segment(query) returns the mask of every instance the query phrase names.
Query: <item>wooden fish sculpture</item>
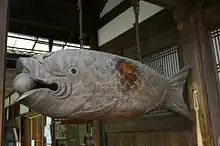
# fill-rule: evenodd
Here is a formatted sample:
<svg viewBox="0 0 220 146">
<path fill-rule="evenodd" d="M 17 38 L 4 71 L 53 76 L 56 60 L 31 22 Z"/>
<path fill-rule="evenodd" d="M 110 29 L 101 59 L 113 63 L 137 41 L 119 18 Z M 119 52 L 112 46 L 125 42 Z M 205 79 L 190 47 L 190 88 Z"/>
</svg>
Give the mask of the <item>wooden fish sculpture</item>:
<svg viewBox="0 0 220 146">
<path fill-rule="evenodd" d="M 15 78 L 13 84 L 14 90 L 20 94 L 20 97 L 16 101 L 28 107 L 34 111 L 43 115 L 55 118 L 57 118 L 91 120 L 106 120 L 130 118 L 141 116 L 156 108 L 161 108 L 168 109 L 186 117 L 190 117 L 187 105 L 185 103 L 182 96 L 183 86 L 188 75 L 189 68 L 185 67 L 181 69 L 178 73 L 169 79 L 160 74 L 159 70 L 131 59 L 107 53 L 96 51 L 79 49 L 81 50 L 64 50 L 46 54 L 37 55 L 27 58 L 19 58 L 17 62 L 17 70 L 19 73 Z"/>
</svg>

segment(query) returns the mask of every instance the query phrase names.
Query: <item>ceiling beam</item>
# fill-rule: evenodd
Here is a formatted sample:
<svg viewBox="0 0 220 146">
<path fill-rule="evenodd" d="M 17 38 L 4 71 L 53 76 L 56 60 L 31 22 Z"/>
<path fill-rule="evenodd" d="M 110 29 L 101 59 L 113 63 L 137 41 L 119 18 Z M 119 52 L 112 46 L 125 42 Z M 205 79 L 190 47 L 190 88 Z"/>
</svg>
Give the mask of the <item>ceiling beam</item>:
<svg viewBox="0 0 220 146">
<path fill-rule="evenodd" d="M 219 27 L 220 22 L 220 18 L 215 16 L 217 15 L 215 14 L 219 14 L 220 12 L 220 3 L 219 1 L 217 2 L 216 3 L 212 5 L 208 5 L 210 6 L 206 8 L 205 15 L 205 20 L 206 26 L 209 28 L 207 29 L 212 29 L 216 27 Z"/>
<path fill-rule="evenodd" d="M 77 21 L 78 19 L 77 6 L 75 3 L 65 2 L 58 0 L 53 1 L 51 0 L 46 1 L 40 0 L 31 0 L 33 1 L 25 0 L 11 0 L 10 3 L 9 29 L 10 32 L 19 33 L 41 37 L 54 39 L 63 41 L 67 41 L 71 42 L 78 43 L 78 25 Z"/>
<path fill-rule="evenodd" d="M 48 1 L 40 0 L 31 0 L 33 1 L 25 0 L 18 0 L 20 1 L 15 0 L 11 0 L 10 3 L 10 18 L 11 20 L 31 22 L 43 25 L 47 25 L 58 28 L 64 28 L 69 30 L 73 30 L 77 31 L 78 29 L 78 23 L 76 23 L 76 20 L 78 20 L 78 14 L 77 7 L 76 3 L 69 3 L 56 0 L 55 1 L 47 0 Z"/>
<path fill-rule="evenodd" d="M 159 6 L 163 7 L 167 9 L 179 8 L 183 9 L 187 9 L 189 1 L 190 0 L 143 0 L 145 1 Z"/>
<path fill-rule="evenodd" d="M 143 41 L 143 39 L 147 38 L 152 35 L 158 33 L 174 26 L 175 24 L 173 20 L 172 12 L 168 10 L 162 10 L 153 16 L 140 23 L 139 28 L 140 26 L 140 31 L 139 36 L 140 34 L 140 40 Z M 132 46 L 136 43 L 135 36 L 135 29 L 134 27 L 115 38 L 101 46 L 100 49 L 101 51 L 105 51 L 111 53 L 115 53 L 119 52 L 124 49 L 128 48 Z"/>
<path fill-rule="evenodd" d="M 55 40 L 66 41 L 75 43 L 79 43 L 78 39 L 78 35 L 74 31 L 60 30 L 53 27 L 47 27 L 44 25 L 35 24 L 31 23 L 25 23 L 21 21 L 17 21 L 9 20 L 9 31 L 12 32 L 17 33 L 34 36 L 40 37 L 53 39 Z"/>
</svg>

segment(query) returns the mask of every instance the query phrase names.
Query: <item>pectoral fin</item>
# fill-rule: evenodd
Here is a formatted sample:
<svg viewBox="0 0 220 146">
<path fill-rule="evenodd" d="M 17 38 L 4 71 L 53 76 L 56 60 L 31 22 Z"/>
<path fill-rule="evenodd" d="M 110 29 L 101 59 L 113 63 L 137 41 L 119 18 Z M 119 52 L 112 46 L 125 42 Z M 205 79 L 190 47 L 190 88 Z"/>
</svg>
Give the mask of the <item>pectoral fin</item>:
<svg viewBox="0 0 220 146">
<path fill-rule="evenodd" d="M 115 107 L 118 101 L 116 98 L 115 100 L 114 100 L 105 106 L 102 107 L 94 110 L 84 111 L 78 112 L 73 114 L 72 117 L 73 118 L 80 119 L 91 120 L 95 120 L 99 118 L 100 117 L 104 116 Z"/>
</svg>

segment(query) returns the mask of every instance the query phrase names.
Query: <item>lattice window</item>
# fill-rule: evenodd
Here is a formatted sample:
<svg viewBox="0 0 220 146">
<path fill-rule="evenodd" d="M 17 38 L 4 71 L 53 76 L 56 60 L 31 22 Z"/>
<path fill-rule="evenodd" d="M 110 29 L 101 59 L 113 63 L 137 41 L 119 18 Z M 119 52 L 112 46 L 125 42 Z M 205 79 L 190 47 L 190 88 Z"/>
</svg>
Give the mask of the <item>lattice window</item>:
<svg viewBox="0 0 220 146">
<path fill-rule="evenodd" d="M 168 78 L 177 73 L 178 73 L 179 69 L 180 69 L 179 62 L 178 53 L 178 49 L 176 45 L 172 45 L 172 46 L 167 47 L 161 51 L 160 52 L 156 52 L 147 57 L 143 59 L 145 64 L 155 65 L 160 66 L 164 69 L 164 76 Z M 144 116 L 150 118 L 161 117 L 170 117 L 177 116 L 177 114 L 165 109 L 161 109 L 162 108 L 154 110 L 153 110 L 148 114 Z"/>
<path fill-rule="evenodd" d="M 57 141 L 58 146 L 68 146 L 72 145 L 77 146 L 79 142 L 79 125 L 62 125 L 58 123 L 56 123 L 55 126 L 55 138 Z"/>
<path fill-rule="evenodd" d="M 212 37 L 212 42 L 214 50 L 216 62 L 218 76 L 220 77 L 220 27 L 219 27 L 217 28 L 216 28 L 210 31 L 211 39 Z"/>
</svg>

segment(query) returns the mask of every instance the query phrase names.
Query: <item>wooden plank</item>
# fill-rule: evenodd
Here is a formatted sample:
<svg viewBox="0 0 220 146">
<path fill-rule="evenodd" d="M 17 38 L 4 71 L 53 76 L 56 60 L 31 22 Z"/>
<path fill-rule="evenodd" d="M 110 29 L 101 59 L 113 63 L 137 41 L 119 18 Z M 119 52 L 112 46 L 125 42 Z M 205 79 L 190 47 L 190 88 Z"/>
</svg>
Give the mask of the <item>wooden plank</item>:
<svg viewBox="0 0 220 146">
<path fill-rule="evenodd" d="M 8 9 L 8 0 L 0 0 L 0 23 L 1 21 L 0 28 L 0 126 L 0 145 L 3 146 L 4 144 L 4 109 L 4 89 L 5 71 L 5 62 L 6 44 L 6 37 L 7 31 L 8 13 L 7 15 Z"/>
<path fill-rule="evenodd" d="M 217 145 L 217 139 L 220 134 L 220 117 L 219 94 L 219 83 L 216 70 L 216 66 L 214 54 L 213 50 L 211 47 L 208 32 L 205 25 L 204 20 L 204 12 L 201 1 L 197 0 L 193 8 L 191 15 L 187 18 L 181 18 L 179 14 L 184 12 L 178 11 L 175 12 L 178 31 L 179 37 L 179 44 L 184 61 L 184 65 L 189 65 L 192 69 L 190 74 L 190 78 L 188 84 L 188 95 L 190 103 L 190 107 L 192 111 L 194 111 L 193 106 L 193 90 L 197 88 L 200 92 L 198 102 L 199 100 L 200 112 L 199 110 L 200 116 L 200 123 L 201 125 L 203 142 L 204 146 L 210 146 Z M 195 126 L 193 129 L 196 131 Z"/>
<path fill-rule="evenodd" d="M 107 140 L 108 146 L 192 146 L 189 136 L 190 136 L 188 131 L 172 132 L 174 131 L 170 132 L 144 132 L 138 133 L 140 132 L 124 133 L 108 133 L 107 136 L 108 142 Z"/>
<path fill-rule="evenodd" d="M 215 15 L 220 13 L 220 3 L 218 0 L 218 4 L 216 1 L 215 5 L 213 5 L 210 7 L 206 9 L 205 18 L 205 23 L 206 25 L 209 29 L 217 26 L 220 25 L 220 17 L 219 17 Z"/>
<path fill-rule="evenodd" d="M 101 135 L 102 137 L 101 132 L 101 122 L 96 120 L 94 122 L 93 120 L 94 131 L 94 135 L 95 141 L 94 139 L 95 143 L 95 146 L 101 146 L 101 140 L 102 138 Z"/>
<path fill-rule="evenodd" d="M 139 118 L 131 120 L 115 121 L 107 121 L 105 124 L 105 132 L 108 133 L 112 133 L 117 132 L 115 133 L 122 132 L 148 132 L 167 131 L 174 131 L 189 130 L 192 125 L 192 124 L 188 119 L 181 117 L 173 117 L 169 118 L 159 118 L 151 119 Z"/>
<path fill-rule="evenodd" d="M 153 4 L 158 5 L 165 8 L 171 9 L 176 8 L 187 9 L 189 1 L 187 0 L 145 0 L 143 1 L 149 2 Z"/>
<path fill-rule="evenodd" d="M 171 29 L 167 29 L 162 32 L 158 34 L 155 34 L 150 37 L 146 38 L 142 38 L 143 42 L 141 53 L 142 57 L 145 57 L 154 52 L 162 51 L 161 50 L 162 48 L 176 44 L 177 40 L 176 42 L 176 30 L 173 28 L 169 28 Z"/>
</svg>

